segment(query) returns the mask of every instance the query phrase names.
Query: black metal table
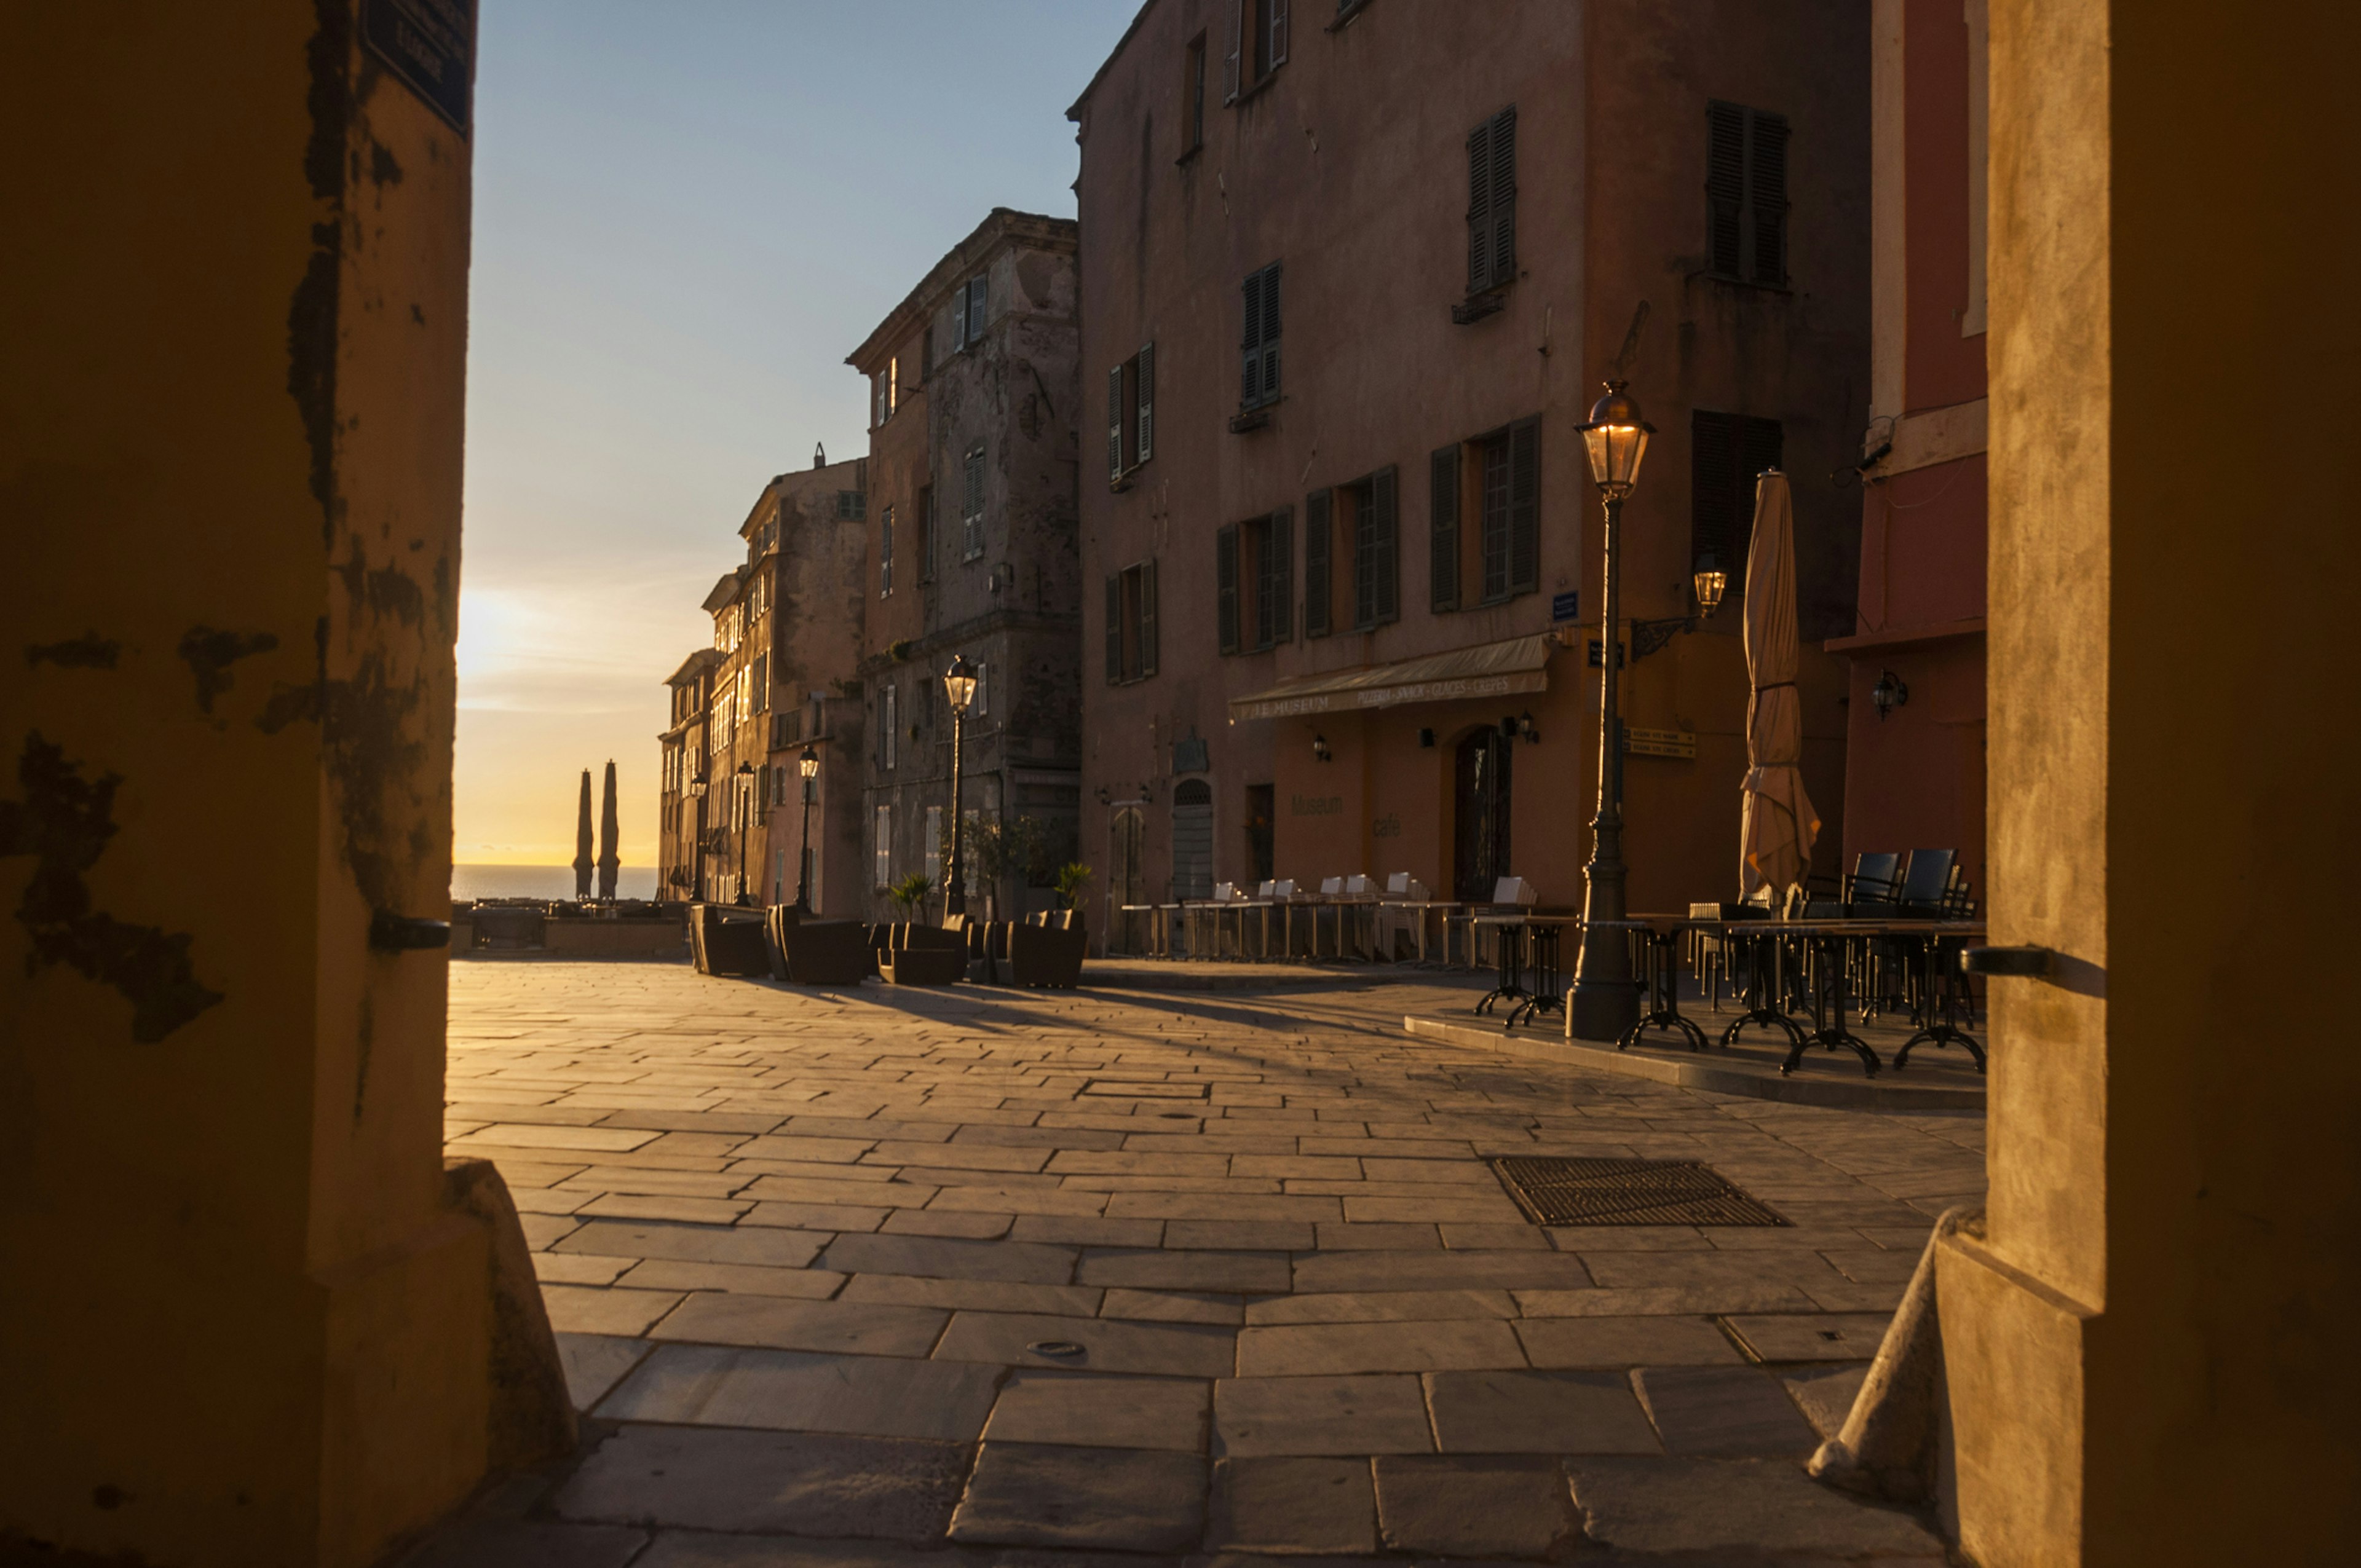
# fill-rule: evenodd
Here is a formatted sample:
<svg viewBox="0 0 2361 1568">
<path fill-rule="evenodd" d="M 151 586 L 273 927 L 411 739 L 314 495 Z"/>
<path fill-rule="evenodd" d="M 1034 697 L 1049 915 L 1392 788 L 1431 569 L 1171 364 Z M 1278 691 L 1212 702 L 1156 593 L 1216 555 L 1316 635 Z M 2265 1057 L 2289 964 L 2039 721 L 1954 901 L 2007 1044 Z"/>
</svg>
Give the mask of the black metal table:
<svg viewBox="0 0 2361 1568">
<path fill-rule="evenodd" d="M 1521 914 L 1477 915 L 1471 918 L 1470 927 L 1489 926 L 1498 931 L 1498 978 L 1495 985 L 1475 1006 L 1476 1013 L 1488 1015 L 1498 1002 L 1507 1000 L 1512 1003 L 1504 1022 L 1504 1031 L 1548 1012 L 1561 1011 L 1564 1005 L 1560 952 L 1563 927 L 1580 924 L 1579 916 Z"/>
</svg>

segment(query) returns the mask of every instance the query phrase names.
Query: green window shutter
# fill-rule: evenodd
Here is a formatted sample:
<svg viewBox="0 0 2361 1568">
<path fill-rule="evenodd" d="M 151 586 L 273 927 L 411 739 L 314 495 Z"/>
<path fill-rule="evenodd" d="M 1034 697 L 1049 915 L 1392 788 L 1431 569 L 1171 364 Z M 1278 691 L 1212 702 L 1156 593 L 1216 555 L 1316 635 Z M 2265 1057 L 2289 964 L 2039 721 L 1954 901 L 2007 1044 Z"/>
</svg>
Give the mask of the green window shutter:
<svg viewBox="0 0 2361 1568">
<path fill-rule="evenodd" d="M 1305 502 L 1303 629 L 1306 638 L 1324 637 L 1332 630 L 1332 491 L 1324 489 L 1308 495 Z"/>
<path fill-rule="evenodd" d="M 1293 516 L 1291 507 L 1281 507 L 1272 514 L 1266 527 L 1270 543 L 1272 606 L 1270 615 L 1273 642 L 1292 641 L 1293 576 Z"/>
<path fill-rule="evenodd" d="M 1279 263 L 1273 263 L 1264 269 L 1263 320 L 1261 380 L 1261 395 L 1266 401 L 1276 400 L 1280 393 L 1280 349 L 1281 325 L 1280 295 L 1281 269 Z"/>
<path fill-rule="evenodd" d="M 1691 498 L 1691 568 L 1710 555 L 1729 575 L 1732 587 L 1742 586 L 1744 572 L 1735 516 L 1737 486 L 1736 416 L 1697 409 L 1692 414 Z"/>
<path fill-rule="evenodd" d="M 1430 461 L 1431 498 L 1430 577 L 1430 609 L 1439 613 L 1459 609 L 1459 517 L 1461 450 L 1456 444 L 1433 452 Z"/>
<path fill-rule="evenodd" d="M 1125 420 L 1124 373 L 1121 365 L 1110 370 L 1108 387 L 1108 457 L 1111 479 L 1119 480 L 1124 473 L 1123 450 L 1123 430 Z"/>
<path fill-rule="evenodd" d="M 1468 290 L 1471 294 L 1488 287 L 1492 274 L 1490 218 L 1492 210 L 1490 192 L 1492 122 L 1488 120 L 1471 131 L 1466 145 L 1468 173 Z"/>
<path fill-rule="evenodd" d="M 1150 343 L 1141 347 L 1136 360 L 1136 386 L 1137 428 L 1135 439 L 1135 462 L 1145 464 L 1153 455 L 1154 344 Z"/>
<path fill-rule="evenodd" d="M 1480 494 L 1479 548 L 1481 570 L 1481 602 L 1488 604 L 1506 598 L 1510 593 L 1510 444 L 1505 433 L 1487 439 L 1480 446 Z"/>
<path fill-rule="evenodd" d="M 1159 663 L 1158 606 L 1157 590 L 1157 562 L 1152 558 L 1139 566 L 1140 581 L 1139 592 L 1140 610 L 1139 638 L 1140 651 L 1140 674 L 1143 678 L 1156 674 Z"/>
<path fill-rule="evenodd" d="M 1243 285 L 1243 318 L 1240 402 L 1242 407 L 1251 408 L 1262 401 L 1260 378 L 1264 274 L 1259 270 L 1247 276 Z"/>
<path fill-rule="evenodd" d="M 1245 0 L 1230 0 L 1227 47 L 1224 60 L 1224 103 L 1235 102 L 1241 89 L 1241 47 L 1244 35 L 1243 30 Z"/>
<path fill-rule="evenodd" d="M 1784 238 L 1786 230 L 1786 148 L 1790 130 L 1784 116 L 1760 110 L 1749 112 L 1747 159 L 1746 203 L 1751 243 L 1746 277 L 1751 283 L 1783 288 L 1786 281 Z"/>
<path fill-rule="evenodd" d="M 1399 620 L 1400 543 L 1399 539 L 1397 469 L 1389 466 L 1373 477 L 1370 486 L 1376 561 L 1374 570 L 1375 587 L 1374 621 L 1378 624 L 1390 623 Z"/>
<path fill-rule="evenodd" d="M 1490 210 L 1487 217 L 1490 229 L 1490 284 L 1497 286 L 1511 282 L 1516 275 L 1515 214 L 1516 185 L 1515 159 L 1517 123 L 1516 109 L 1512 106 L 1501 112 L 1491 124 L 1491 171 L 1489 182 Z"/>
<path fill-rule="evenodd" d="M 1273 68 L 1288 60 L 1290 38 L 1290 0 L 1264 0 L 1267 9 L 1268 34 L 1268 61 Z"/>
<path fill-rule="evenodd" d="M 1377 597 L 1377 561 L 1376 512 L 1372 488 L 1366 483 L 1352 488 L 1353 528 L 1353 565 L 1355 604 L 1355 630 L 1367 630 L 1376 624 Z"/>
<path fill-rule="evenodd" d="M 1239 646 L 1237 528 L 1234 525 L 1221 528 L 1216 532 L 1217 632 L 1219 652 L 1224 654 L 1236 653 Z"/>
<path fill-rule="evenodd" d="M 1743 211 L 1746 192 L 1745 166 L 1746 111 L 1740 105 L 1716 101 L 1708 104 L 1708 271 L 1729 280 L 1744 279 Z"/>
<path fill-rule="evenodd" d="M 1123 642 L 1121 575 L 1115 574 L 1105 576 L 1105 602 L 1104 647 L 1105 674 L 1107 685 L 1119 684 L 1123 678 Z"/>
<path fill-rule="evenodd" d="M 1512 423 L 1509 433 L 1509 499 L 1508 559 L 1509 591 L 1513 594 L 1538 590 L 1540 425 L 1537 417 Z"/>
</svg>

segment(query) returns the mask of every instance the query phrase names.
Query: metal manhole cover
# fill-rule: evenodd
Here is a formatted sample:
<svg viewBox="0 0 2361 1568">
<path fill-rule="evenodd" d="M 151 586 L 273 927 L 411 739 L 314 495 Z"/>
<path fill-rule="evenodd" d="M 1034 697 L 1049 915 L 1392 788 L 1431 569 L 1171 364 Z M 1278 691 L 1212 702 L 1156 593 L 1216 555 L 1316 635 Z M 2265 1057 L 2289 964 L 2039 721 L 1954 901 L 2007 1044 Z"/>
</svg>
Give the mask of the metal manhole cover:
<svg viewBox="0 0 2361 1568">
<path fill-rule="evenodd" d="M 1535 1223 L 1547 1225 L 1639 1226 L 1646 1225 L 1784 1226 L 1790 1222 L 1699 1162 L 1520 1157 L 1494 1158 L 1490 1163 L 1509 1193 Z"/>
</svg>

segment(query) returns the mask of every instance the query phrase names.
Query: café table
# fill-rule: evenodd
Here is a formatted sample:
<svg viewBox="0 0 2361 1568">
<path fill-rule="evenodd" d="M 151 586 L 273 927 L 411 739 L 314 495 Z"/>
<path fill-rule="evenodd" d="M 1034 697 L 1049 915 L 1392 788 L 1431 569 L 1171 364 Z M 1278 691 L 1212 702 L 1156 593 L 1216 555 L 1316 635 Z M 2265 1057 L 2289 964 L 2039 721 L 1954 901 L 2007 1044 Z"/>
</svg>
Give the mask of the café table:
<svg viewBox="0 0 2361 1568">
<path fill-rule="evenodd" d="M 1495 928 L 1499 967 L 1496 985 L 1473 1009 L 1479 1014 L 1488 1014 L 1497 1001 L 1507 1000 L 1512 1003 L 1504 1022 L 1504 1031 L 1548 1012 L 1562 1011 L 1564 985 L 1560 959 L 1561 937 L 1565 927 L 1583 925 L 1578 916 L 1537 914 L 1522 911 L 1477 914 L 1469 918 L 1471 948 L 1477 927 Z M 1529 970 L 1532 984 L 1525 983 Z"/>
</svg>

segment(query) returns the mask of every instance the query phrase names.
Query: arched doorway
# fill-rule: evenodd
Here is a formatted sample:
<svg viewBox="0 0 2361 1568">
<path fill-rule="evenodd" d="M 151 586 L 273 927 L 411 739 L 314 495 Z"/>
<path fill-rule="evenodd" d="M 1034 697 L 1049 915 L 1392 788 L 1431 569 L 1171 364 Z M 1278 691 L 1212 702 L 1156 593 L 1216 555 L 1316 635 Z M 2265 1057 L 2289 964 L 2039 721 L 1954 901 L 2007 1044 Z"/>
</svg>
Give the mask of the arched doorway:
<svg viewBox="0 0 2361 1568">
<path fill-rule="evenodd" d="M 1471 734 L 1458 744 L 1455 759 L 1455 827 L 1454 897 L 1464 902 L 1487 902 L 1491 898 L 1497 878 L 1510 874 L 1510 773 L 1511 743 L 1498 729 L 1488 727 Z"/>
<path fill-rule="evenodd" d="M 1208 782 L 1200 778 L 1184 780 L 1175 785 L 1172 799 L 1172 898 L 1176 900 L 1202 900 L 1210 898 L 1213 887 L 1213 815 L 1212 788 Z"/>
</svg>

